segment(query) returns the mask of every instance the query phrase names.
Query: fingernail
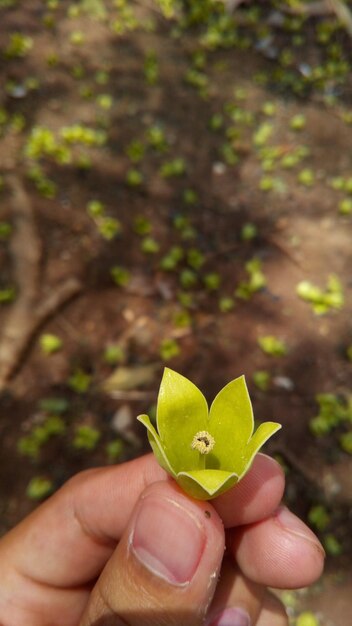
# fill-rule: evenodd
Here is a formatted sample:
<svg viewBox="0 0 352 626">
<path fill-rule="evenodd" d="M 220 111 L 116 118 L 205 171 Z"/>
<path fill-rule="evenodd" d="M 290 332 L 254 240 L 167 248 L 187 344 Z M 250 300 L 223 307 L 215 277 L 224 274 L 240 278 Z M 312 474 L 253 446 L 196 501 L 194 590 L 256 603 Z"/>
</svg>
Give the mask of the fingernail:
<svg viewBox="0 0 352 626">
<path fill-rule="evenodd" d="M 325 552 L 323 547 L 314 533 L 295 515 L 285 506 L 280 506 L 276 513 L 276 518 L 282 527 L 286 530 L 308 541 L 314 545 L 325 557 Z"/>
<path fill-rule="evenodd" d="M 235 607 L 229 607 L 224 610 L 211 622 L 210 626 L 251 626 L 250 618 L 247 612 L 241 608 Z"/>
<path fill-rule="evenodd" d="M 172 584 L 181 585 L 190 582 L 196 571 L 204 549 L 206 538 L 204 527 L 194 514 L 185 507 L 173 500 L 164 498 L 160 499 L 148 497 L 141 501 L 141 507 L 137 515 L 131 543 L 132 550 L 137 558 L 148 570 Z"/>
</svg>

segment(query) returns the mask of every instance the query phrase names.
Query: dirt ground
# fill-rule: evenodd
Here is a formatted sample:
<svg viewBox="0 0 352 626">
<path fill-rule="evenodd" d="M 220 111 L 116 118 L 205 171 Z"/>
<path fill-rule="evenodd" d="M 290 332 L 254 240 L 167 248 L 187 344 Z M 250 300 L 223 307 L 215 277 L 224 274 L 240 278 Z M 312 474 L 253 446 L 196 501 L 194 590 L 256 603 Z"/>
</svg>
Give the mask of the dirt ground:
<svg viewBox="0 0 352 626">
<path fill-rule="evenodd" d="M 210 400 L 225 383 L 244 372 L 248 383 L 257 420 L 279 420 L 284 427 L 265 450 L 281 459 L 287 471 L 286 502 L 307 521 L 312 507 L 323 504 L 331 519 L 319 536 L 333 535 L 340 549 L 328 553 L 325 574 L 316 586 L 285 598 L 292 616 L 304 608 L 317 612 L 321 626 L 349 626 L 351 585 L 351 456 L 339 446 L 339 438 L 349 427 L 341 423 L 324 436 L 316 437 L 309 428 L 310 420 L 318 414 L 317 394 L 330 393 L 343 403 L 351 397 L 352 365 L 348 350 L 352 343 L 351 214 L 339 212 L 339 204 L 346 195 L 332 180 L 352 177 L 352 126 L 346 121 L 352 113 L 351 86 L 347 77 L 333 103 L 312 89 L 297 97 L 288 86 L 259 78 L 272 75 L 278 61 L 256 44 L 248 21 L 244 31 L 252 44 L 212 50 L 199 46 L 199 26 L 178 33 L 175 20 L 167 20 L 149 3 L 130 3 L 138 24 L 119 33 L 114 21 L 129 22 L 117 3 L 105 3 L 107 14 L 100 19 L 73 3 L 28 1 L 0 10 L 0 111 L 7 112 L 0 133 L 0 222 L 12 224 L 12 235 L 0 239 L 1 289 L 15 286 L 15 300 L 0 304 L 0 329 L 23 305 L 27 315 L 19 318 L 20 348 L 1 393 L 0 530 L 2 534 L 38 504 L 28 496 L 28 482 L 34 477 L 45 477 L 55 489 L 78 470 L 114 461 L 107 453 L 107 445 L 119 438 L 124 444 L 118 461 L 125 461 L 148 450 L 143 429 L 135 425 L 133 417 L 155 405 L 162 368 L 165 364 L 191 378 Z M 70 161 L 61 164 L 57 149 L 43 148 L 35 160 L 27 154 L 33 128 L 48 128 L 59 144 L 62 129 L 76 124 L 106 133 L 106 141 L 95 146 L 73 141 Z M 305 279 L 324 290 L 330 275 L 337 276 L 343 288 L 344 305 L 318 316 L 297 294 L 297 285 Z M 21 453 L 20 442 L 56 410 L 43 408 L 43 399 L 64 399 L 61 415 L 65 430 L 42 443 L 38 456 Z M 233 295 L 241 282 L 250 280 L 244 264 L 258 258 L 266 282 L 246 300 Z M 312 35 L 320 22 L 308 22 L 296 63 L 319 63 L 322 52 Z M 118 220 L 120 232 L 109 241 L 99 230 L 101 223 L 87 208 L 92 199 L 103 203 L 105 215 Z M 163 270 L 162 260 L 173 247 L 202 254 L 199 268 L 182 260 L 174 271 Z M 48 302 L 71 279 L 74 288 L 36 324 L 32 319 L 39 303 Z M 33 41 L 28 53 L 13 57 L 7 50 L 12 32 L 22 32 Z M 89 450 L 74 444 L 77 428 L 84 425 L 96 429 L 101 439 Z M 257 343 L 262 336 L 275 336 L 286 343 L 287 355 L 266 355 Z M 37 188 L 30 169 L 39 164 L 45 177 L 56 184 L 55 194 Z M 51 355 L 44 354 L 39 338 L 48 333 L 60 338 L 63 346 Z M 308 149 L 297 166 L 284 168 L 279 160 L 302 145 Z M 162 176 L 159 168 L 177 158 L 183 158 L 185 166 L 178 176 Z M 127 284 L 115 285 L 110 269 L 117 266 L 130 272 Z M 289 47 L 291 34 L 278 30 L 274 44 L 281 52 Z M 121 362 L 109 363 L 105 348 L 117 344 L 122 351 Z M 255 385 L 255 372 L 268 371 L 270 379 L 266 392 Z M 76 373 L 89 375 L 87 390 L 78 390 L 72 379 Z M 160 128 L 166 145 L 153 146 L 150 128 Z M 341 33 L 339 42 L 347 60 L 351 61 L 349 40 Z M 169 358 L 160 349 L 166 339 L 179 352 Z M 314 173 L 313 183 L 300 183 L 299 172 L 305 169 Z M 207 275 L 216 274 L 221 283 L 218 288 L 205 287 Z M 19 214 L 26 216 L 24 234 L 16 242 Z M 128 177 L 131 169 L 141 173 L 141 183 L 133 186 Z M 292 128 L 291 119 L 302 114 L 305 121 L 301 129 Z M 223 313 L 218 306 L 222 299 L 231 298 L 231 310 Z M 254 236 L 246 238 L 244 226 L 255 226 Z M 265 123 L 272 128 L 264 140 L 257 136 L 265 133 Z M 147 252 L 146 235 L 156 244 Z M 264 13 L 265 23 L 270 25 L 270 13 Z M 27 293 L 27 307 L 20 294 Z"/>
</svg>

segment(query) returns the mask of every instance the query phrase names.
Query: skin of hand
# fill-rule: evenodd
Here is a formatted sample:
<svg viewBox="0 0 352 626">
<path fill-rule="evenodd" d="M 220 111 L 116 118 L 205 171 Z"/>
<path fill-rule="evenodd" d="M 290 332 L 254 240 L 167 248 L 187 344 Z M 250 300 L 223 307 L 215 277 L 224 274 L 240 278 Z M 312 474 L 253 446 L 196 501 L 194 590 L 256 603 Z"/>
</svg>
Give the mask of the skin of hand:
<svg viewBox="0 0 352 626">
<path fill-rule="evenodd" d="M 0 591 L 0 626 L 166 626 L 287 626 L 288 622 L 282 604 L 265 587 L 294 588 L 309 585 L 319 577 L 323 569 L 324 551 L 318 540 L 305 524 L 280 504 L 284 488 L 284 475 L 278 463 L 265 455 L 258 453 L 249 472 L 236 487 L 211 502 L 196 501 L 185 495 L 158 465 L 152 454 L 118 466 L 91 470 L 78 474 L 0 540 L 0 568 L 2 579 Z"/>
</svg>

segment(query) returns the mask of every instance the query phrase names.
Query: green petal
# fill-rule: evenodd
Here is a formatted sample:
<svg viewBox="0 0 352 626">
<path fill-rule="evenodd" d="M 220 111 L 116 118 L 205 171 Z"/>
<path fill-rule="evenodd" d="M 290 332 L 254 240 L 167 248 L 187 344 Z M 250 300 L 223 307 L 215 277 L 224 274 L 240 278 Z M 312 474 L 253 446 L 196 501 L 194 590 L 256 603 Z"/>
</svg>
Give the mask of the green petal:
<svg viewBox="0 0 352 626">
<path fill-rule="evenodd" d="M 139 421 L 147 428 L 148 434 L 148 439 L 151 446 L 154 454 L 159 464 L 164 470 L 170 474 L 175 477 L 176 475 L 171 466 L 167 458 L 164 450 L 159 436 L 151 422 L 148 415 L 143 414 L 138 416 L 137 419 Z"/>
<path fill-rule="evenodd" d="M 230 488 L 238 481 L 238 477 L 236 473 L 219 470 L 206 469 L 208 470 L 198 470 L 187 472 L 181 472 L 176 477 L 176 481 L 187 494 L 195 498 L 202 500 L 208 500 L 216 497 Z"/>
<path fill-rule="evenodd" d="M 208 409 L 206 401 L 199 389 L 188 379 L 168 368 L 165 368 L 159 392 L 157 408 L 157 427 L 164 451 L 171 465 L 177 473 L 184 470 L 191 470 L 202 469 L 205 463 L 204 456 L 191 448 L 192 441 L 196 433 L 207 429 L 208 415 Z"/>
<path fill-rule="evenodd" d="M 209 431 L 215 439 L 215 444 L 213 450 L 206 460 L 206 467 L 231 471 L 240 474 L 243 464 L 244 450 L 252 434 L 254 424 L 252 407 L 244 376 L 241 376 L 228 384 L 221 390 L 215 398 L 210 408 Z"/>
<path fill-rule="evenodd" d="M 281 424 L 272 422 L 267 422 L 260 424 L 253 436 L 250 440 L 245 450 L 245 455 L 244 464 L 241 473 L 240 477 L 242 478 L 249 468 L 253 460 L 255 455 L 268 439 L 276 432 L 282 428 Z"/>
</svg>

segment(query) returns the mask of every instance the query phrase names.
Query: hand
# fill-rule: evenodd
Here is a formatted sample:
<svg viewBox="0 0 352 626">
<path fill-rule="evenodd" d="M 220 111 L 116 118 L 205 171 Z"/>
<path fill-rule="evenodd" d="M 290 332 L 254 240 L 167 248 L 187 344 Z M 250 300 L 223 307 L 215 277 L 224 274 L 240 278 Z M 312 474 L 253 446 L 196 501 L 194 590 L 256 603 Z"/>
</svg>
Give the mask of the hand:
<svg viewBox="0 0 352 626">
<path fill-rule="evenodd" d="M 265 590 L 267 586 L 293 588 L 309 585 L 320 575 L 323 565 L 323 549 L 314 534 L 297 518 L 286 509 L 278 507 L 283 493 L 284 479 L 279 464 L 259 453 L 245 478 L 231 490 L 210 503 L 192 500 L 182 492 L 149 455 L 119 466 L 90 470 L 77 475 L 3 538 L 0 543 L 0 568 L 2 580 L 0 594 L 0 624 L 8 626 L 199 626 L 204 623 L 221 626 L 286 626 L 288 622 L 281 604 Z M 226 527 L 226 556 L 223 560 Z"/>
</svg>

